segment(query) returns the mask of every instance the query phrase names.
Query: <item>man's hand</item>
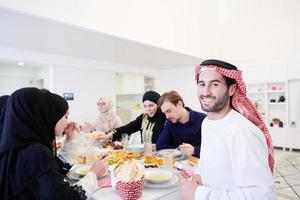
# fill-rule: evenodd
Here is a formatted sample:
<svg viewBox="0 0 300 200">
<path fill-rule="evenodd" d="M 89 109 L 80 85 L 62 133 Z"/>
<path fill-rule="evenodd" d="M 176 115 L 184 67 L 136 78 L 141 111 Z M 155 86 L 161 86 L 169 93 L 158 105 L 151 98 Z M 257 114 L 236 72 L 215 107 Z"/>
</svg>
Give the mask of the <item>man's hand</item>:
<svg viewBox="0 0 300 200">
<path fill-rule="evenodd" d="M 198 185 L 203 185 L 200 175 L 197 174 L 193 176 L 191 182 Z"/>
<path fill-rule="evenodd" d="M 179 145 L 180 151 L 187 156 L 192 156 L 190 155 L 194 154 L 194 148 L 191 144 L 185 143 L 181 144 L 183 145 Z"/>
<path fill-rule="evenodd" d="M 183 179 L 181 182 L 181 188 L 180 186 L 181 195 L 181 199 L 184 200 L 192 200 L 194 199 L 194 195 L 196 190 L 199 185 L 191 182 L 192 181 L 186 180 L 188 179 Z"/>
</svg>

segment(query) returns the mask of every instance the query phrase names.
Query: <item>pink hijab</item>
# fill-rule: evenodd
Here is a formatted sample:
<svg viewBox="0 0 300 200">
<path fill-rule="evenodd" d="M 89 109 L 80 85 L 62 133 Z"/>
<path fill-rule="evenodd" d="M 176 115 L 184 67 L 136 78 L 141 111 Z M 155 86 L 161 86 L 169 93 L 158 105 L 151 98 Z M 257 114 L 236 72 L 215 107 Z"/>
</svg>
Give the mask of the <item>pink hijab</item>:
<svg viewBox="0 0 300 200">
<path fill-rule="evenodd" d="M 100 130 L 106 132 L 113 129 L 118 128 L 120 125 L 121 127 L 121 119 L 117 116 L 113 110 L 113 106 L 112 101 L 109 97 L 102 97 L 98 100 L 100 101 L 100 100 L 104 102 L 106 106 L 105 112 L 100 112 L 99 117 L 98 117 L 95 125 L 96 129 L 96 130 Z M 107 126 L 108 130 L 103 130 L 103 125 Z"/>
<path fill-rule="evenodd" d="M 268 158 L 270 168 L 272 173 L 273 173 L 274 169 L 274 153 L 273 149 L 272 140 L 268 130 L 260 114 L 259 113 L 248 98 L 247 95 L 245 82 L 242 79 L 242 71 L 238 70 L 231 70 L 220 67 L 213 65 L 202 65 L 198 64 L 200 65 L 196 65 L 195 72 L 195 77 L 196 81 L 198 81 L 201 68 L 210 68 L 215 70 L 223 75 L 236 81 L 237 88 L 236 91 L 232 97 L 232 104 L 235 110 L 237 111 L 249 120 L 259 128 L 263 133 L 266 139 L 268 150 L 269 155 Z"/>
</svg>

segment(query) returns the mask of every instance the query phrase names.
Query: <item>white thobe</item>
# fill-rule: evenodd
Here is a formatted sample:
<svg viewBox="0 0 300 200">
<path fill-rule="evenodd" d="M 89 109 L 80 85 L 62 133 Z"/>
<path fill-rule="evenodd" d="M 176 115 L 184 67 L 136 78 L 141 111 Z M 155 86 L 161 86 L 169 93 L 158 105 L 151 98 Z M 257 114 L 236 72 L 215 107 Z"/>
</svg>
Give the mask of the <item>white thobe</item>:
<svg viewBox="0 0 300 200">
<path fill-rule="evenodd" d="M 201 177 L 204 186 L 199 186 L 195 193 L 195 199 L 203 200 L 207 199 L 212 200 L 216 199 L 225 200 L 274 200 L 276 197 L 273 178 L 268 163 L 268 149 L 265 137 L 261 130 L 240 114 L 232 109 L 226 116 L 218 120 L 210 120 L 206 117 L 202 125 L 202 142 L 199 165 L 196 171 Z"/>
</svg>

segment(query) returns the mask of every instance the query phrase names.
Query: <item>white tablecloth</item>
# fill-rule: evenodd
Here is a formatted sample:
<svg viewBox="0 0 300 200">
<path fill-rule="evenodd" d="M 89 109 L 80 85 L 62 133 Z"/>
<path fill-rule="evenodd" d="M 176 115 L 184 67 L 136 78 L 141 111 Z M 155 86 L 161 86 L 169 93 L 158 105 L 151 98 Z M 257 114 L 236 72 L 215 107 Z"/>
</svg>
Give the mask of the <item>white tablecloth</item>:
<svg viewBox="0 0 300 200">
<path fill-rule="evenodd" d="M 179 188 L 177 185 L 176 187 L 164 188 L 160 189 L 156 189 L 144 188 L 143 190 L 143 194 L 140 200 L 153 200 L 157 199 L 170 200 L 178 200 L 180 199 L 180 195 Z M 121 200 L 120 196 L 111 188 L 104 188 L 98 190 L 92 195 L 92 199 L 95 200 Z"/>
</svg>

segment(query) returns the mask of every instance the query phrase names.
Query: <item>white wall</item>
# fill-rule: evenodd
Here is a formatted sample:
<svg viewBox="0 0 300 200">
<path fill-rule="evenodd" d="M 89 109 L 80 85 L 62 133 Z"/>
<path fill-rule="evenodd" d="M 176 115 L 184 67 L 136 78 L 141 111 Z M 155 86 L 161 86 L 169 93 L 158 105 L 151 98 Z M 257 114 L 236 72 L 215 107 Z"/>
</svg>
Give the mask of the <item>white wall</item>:
<svg viewBox="0 0 300 200">
<path fill-rule="evenodd" d="M 194 80 L 194 66 L 186 66 L 186 67 L 164 70 L 160 70 L 155 77 L 156 79 L 156 90 L 162 93 L 169 90 L 175 90 L 179 92 L 182 96 L 187 106 L 197 110 L 201 111 L 201 107 L 199 102 L 197 98 L 197 88 L 196 84 Z M 296 62 L 296 63 L 269 64 L 251 66 L 247 66 L 242 69 L 243 73 L 243 77 L 246 83 L 259 83 L 267 81 L 273 82 L 278 81 L 284 81 L 288 79 L 300 79 L 300 63 Z"/>
<path fill-rule="evenodd" d="M 70 106 L 71 119 L 75 121 L 94 121 L 98 114 L 96 103 L 100 96 L 100 95 L 111 96 L 115 103 L 115 72 L 126 73 L 153 76 L 158 71 L 154 69 L 108 62 L 100 62 L 95 60 L 61 55 L 52 54 L 15 48 L 11 48 L 0 46 L 0 59 L 14 61 L 18 61 L 22 60 L 26 63 L 35 63 L 42 67 L 31 71 L 26 70 L 23 72 L 17 69 L 13 70 L 8 68 L 2 70 L 2 72 L 0 67 L 0 75 L 7 73 L 19 76 L 31 76 L 36 78 L 34 79 L 44 79 L 44 88 L 48 89 L 53 92 L 63 95 L 63 92 L 74 92 L 75 100 L 69 102 Z M 1 83 L 1 88 L 5 89 L 4 94 L 8 94 L 6 85 L 4 88 Z M 16 88 L 25 87 L 24 83 L 20 83 Z M 9 89 L 9 91 L 13 91 L 16 89 Z"/>
<path fill-rule="evenodd" d="M 74 93 L 74 101 L 68 101 L 70 108 L 70 119 L 78 122 L 83 121 L 94 122 L 98 116 L 98 112 L 96 103 L 100 96 L 107 96 L 111 97 L 115 102 L 115 73 L 110 71 L 106 71 L 97 69 L 82 69 L 67 67 L 52 67 L 52 79 L 53 83 L 51 91 L 60 95 L 63 95 L 64 92 L 70 92 Z"/>
<path fill-rule="evenodd" d="M 201 111 L 201 107 L 197 96 L 197 87 L 196 83 L 194 79 L 194 66 L 185 66 L 187 67 L 183 67 L 172 69 L 164 70 L 160 70 L 155 77 L 156 78 L 155 85 L 156 90 L 161 94 L 167 91 L 174 90 L 176 90 L 182 97 L 186 105 L 194 110 Z"/>
<path fill-rule="evenodd" d="M 16 90 L 23 87 L 37 87 L 41 88 L 42 86 L 39 82 L 35 81 L 37 80 L 36 73 L 36 69 L 34 68 L 18 67 L 19 66 L 12 67 L 14 66 L 9 66 L 1 65 L 0 68 L 0 96 L 3 95 L 9 95 Z"/>
</svg>

